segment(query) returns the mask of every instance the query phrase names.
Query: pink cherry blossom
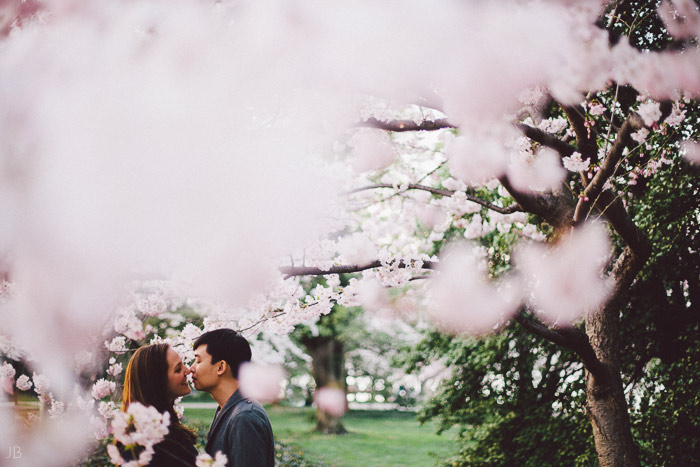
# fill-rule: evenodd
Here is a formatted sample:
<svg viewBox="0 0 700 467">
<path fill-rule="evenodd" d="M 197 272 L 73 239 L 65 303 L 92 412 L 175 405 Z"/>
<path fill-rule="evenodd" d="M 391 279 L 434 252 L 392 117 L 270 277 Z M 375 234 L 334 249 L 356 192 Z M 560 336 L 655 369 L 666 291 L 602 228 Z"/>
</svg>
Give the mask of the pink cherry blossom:
<svg viewBox="0 0 700 467">
<path fill-rule="evenodd" d="M 644 121 L 645 125 L 650 126 L 654 123 L 658 121 L 661 116 L 660 104 L 657 102 L 646 102 L 639 105 L 639 107 L 637 111 Z"/>
<path fill-rule="evenodd" d="M 31 389 L 32 385 L 31 381 L 27 375 L 21 375 L 21 376 L 17 378 L 16 383 L 17 388 L 23 391 L 27 391 L 27 390 Z"/>
<path fill-rule="evenodd" d="M 47 393 L 50 387 L 50 382 L 48 378 L 44 375 L 33 373 L 32 379 L 34 384 L 35 390 L 37 394 L 41 395 Z"/>
<path fill-rule="evenodd" d="M 105 341 L 105 346 L 110 352 L 117 353 L 125 352 L 127 350 L 126 343 L 126 338 L 123 336 L 116 336 L 110 341 Z"/>
<path fill-rule="evenodd" d="M 589 108 L 589 113 L 594 116 L 598 116 L 602 115 L 605 111 L 606 107 L 601 104 L 591 104 Z"/>
<path fill-rule="evenodd" d="M 94 383 L 92 390 L 92 395 L 95 400 L 99 400 L 113 393 L 116 389 L 116 382 L 110 381 L 104 379 L 100 379 Z"/>
<path fill-rule="evenodd" d="M 582 160 L 581 154 L 579 152 L 575 152 L 568 156 L 563 158 L 563 164 L 566 169 L 573 172 L 586 171 L 588 170 L 590 164 L 590 160 Z"/>
<path fill-rule="evenodd" d="M 639 144 L 641 144 L 646 140 L 648 135 L 649 135 L 649 130 L 646 128 L 642 128 L 637 131 L 631 134 L 631 138 Z"/>
<path fill-rule="evenodd" d="M 115 439 L 124 445 L 138 444 L 142 446 L 151 447 L 161 441 L 168 432 L 168 427 L 170 424 L 170 414 L 166 412 L 161 414 L 158 410 L 151 406 L 145 406 L 137 402 L 132 402 L 125 412 L 120 411 L 115 413 L 111 423 L 112 433 Z"/>
<path fill-rule="evenodd" d="M 0 369 L 0 386 L 5 392 L 9 394 L 13 394 L 14 382 L 15 371 L 14 367 L 7 362 L 4 362 Z"/>
<path fill-rule="evenodd" d="M 122 373 L 123 368 L 122 363 L 114 363 L 109 366 L 107 373 L 108 374 L 113 377 L 117 377 L 118 375 Z"/>
</svg>

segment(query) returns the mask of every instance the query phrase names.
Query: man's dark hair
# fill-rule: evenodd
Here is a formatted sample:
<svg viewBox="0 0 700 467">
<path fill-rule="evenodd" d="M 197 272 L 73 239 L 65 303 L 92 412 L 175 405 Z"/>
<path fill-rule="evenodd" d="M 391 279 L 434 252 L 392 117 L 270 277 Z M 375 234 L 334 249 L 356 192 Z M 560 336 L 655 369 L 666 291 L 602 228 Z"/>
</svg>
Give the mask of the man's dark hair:
<svg viewBox="0 0 700 467">
<path fill-rule="evenodd" d="M 205 333 L 199 336 L 194 342 L 193 346 L 194 350 L 203 345 L 207 346 L 206 350 L 211 356 L 212 360 L 212 364 L 223 360 L 230 366 L 233 377 L 238 379 L 238 375 L 239 369 L 242 363 L 250 361 L 252 352 L 248 341 L 239 333 L 231 329 L 217 329 Z"/>
</svg>

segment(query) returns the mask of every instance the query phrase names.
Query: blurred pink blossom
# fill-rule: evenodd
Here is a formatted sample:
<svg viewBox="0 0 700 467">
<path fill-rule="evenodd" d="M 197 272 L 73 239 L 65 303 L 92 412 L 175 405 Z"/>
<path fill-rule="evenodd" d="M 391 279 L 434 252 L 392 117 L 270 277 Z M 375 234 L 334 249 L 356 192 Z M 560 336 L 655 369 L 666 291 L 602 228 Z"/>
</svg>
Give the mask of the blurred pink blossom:
<svg viewBox="0 0 700 467">
<path fill-rule="evenodd" d="M 349 236 L 345 236 L 338 240 L 337 246 L 337 250 L 339 254 L 339 261 L 341 264 L 354 265 L 364 265 L 377 259 L 378 249 L 374 242 L 365 234 L 359 233 L 355 233 Z"/>
<path fill-rule="evenodd" d="M 417 215 L 420 222 L 426 226 L 430 231 L 437 226 L 444 224 L 447 218 L 444 210 L 439 206 L 434 204 L 430 204 L 419 208 Z"/>
<path fill-rule="evenodd" d="M 682 148 L 683 156 L 690 162 L 696 165 L 700 165 L 700 142 L 696 141 L 687 140 L 682 143 Z"/>
<path fill-rule="evenodd" d="M 376 279 L 369 278 L 358 281 L 356 288 L 360 304 L 368 310 L 374 312 L 385 310 L 389 307 L 389 299 L 387 289 Z"/>
<path fill-rule="evenodd" d="M 253 399 L 262 403 L 274 402 L 280 399 L 282 392 L 282 387 L 281 385 L 285 378 L 285 373 L 283 369 L 278 366 L 257 364 L 248 362 L 240 367 L 238 380 L 241 393 L 244 397 Z"/>
<path fill-rule="evenodd" d="M 352 137 L 351 142 L 353 149 L 351 162 L 353 169 L 358 172 L 362 172 L 382 169 L 393 163 L 397 157 L 397 151 L 393 148 L 391 140 L 385 131 L 370 129 L 360 129 Z"/>
<path fill-rule="evenodd" d="M 32 17 L 38 14 L 44 6 L 45 2 L 41 0 L 4 0 L 0 2 L 0 38 L 10 33 L 13 28 L 21 27 L 24 21 L 31 21 Z"/>
<path fill-rule="evenodd" d="M 524 290 L 528 292 L 528 299 L 536 311 L 540 311 L 547 322 L 569 325 L 602 304 L 609 294 L 609 282 L 605 274 L 605 267 L 611 252 L 611 245 L 604 226 L 597 223 L 590 223 L 573 230 L 557 244 L 548 248 L 540 244 L 525 244 L 515 254 L 516 263 L 524 278 Z"/>
<path fill-rule="evenodd" d="M 691 0 L 663 0 L 657 10 L 659 16 L 670 34 L 680 39 L 687 39 L 700 36 L 700 13 L 697 3 Z"/>
<path fill-rule="evenodd" d="M 345 392 L 341 389 L 333 387 L 323 387 L 316 390 L 314 394 L 314 400 L 318 408 L 322 411 L 336 417 L 342 416 L 347 410 L 347 401 Z"/>
<path fill-rule="evenodd" d="M 510 299 L 497 289 L 497 285 L 487 280 L 485 276 L 485 267 L 479 266 L 479 255 L 472 246 L 466 243 L 461 243 L 450 247 L 441 257 L 436 276 L 430 286 L 430 296 L 429 309 L 431 321 L 442 330 L 451 333 L 465 333 L 479 335 L 493 331 L 498 324 L 507 320 L 516 310 L 518 302 Z"/>
<path fill-rule="evenodd" d="M 505 171 L 509 153 L 502 143 L 486 138 L 476 138 L 463 135 L 456 138 L 448 149 L 448 157 L 450 173 L 456 178 L 471 186 L 477 186 L 502 175 Z"/>
<path fill-rule="evenodd" d="M 563 180 L 566 174 L 566 170 L 562 166 L 559 155 L 553 150 L 547 148 L 539 150 L 536 155 L 527 157 L 519 156 L 514 156 L 508 168 L 508 177 L 513 186 L 517 189 L 523 191 L 552 191 L 560 187 Z"/>
</svg>

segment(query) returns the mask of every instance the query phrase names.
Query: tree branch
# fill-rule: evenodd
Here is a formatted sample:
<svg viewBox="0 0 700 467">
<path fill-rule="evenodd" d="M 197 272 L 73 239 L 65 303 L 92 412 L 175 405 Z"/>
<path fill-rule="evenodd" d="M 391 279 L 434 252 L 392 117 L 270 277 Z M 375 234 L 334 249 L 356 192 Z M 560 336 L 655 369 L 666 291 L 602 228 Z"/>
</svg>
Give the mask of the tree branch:
<svg viewBox="0 0 700 467">
<path fill-rule="evenodd" d="M 429 120 L 424 120 L 418 123 L 412 120 L 400 120 L 382 121 L 372 117 L 368 118 L 368 119 L 361 121 L 356 124 L 357 127 L 373 128 L 378 129 L 395 132 L 420 131 L 433 131 L 448 128 L 457 128 L 456 126 L 448 122 L 447 119 Z"/>
<path fill-rule="evenodd" d="M 626 247 L 615 262 L 610 275 L 614 280 L 614 285 L 607 301 L 597 310 L 588 316 L 585 323 L 587 335 L 592 337 L 590 343 L 603 367 L 608 370 L 599 375 L 591 372 L 596 379 L 602 376 L 599 387 L 602 394 L 610 390 L 609 384 L 612 378 L 619 378 L 620 358 L 619 338 L 620 326 L 620 314 L 626 303 L 625 296 L 635 278 L 644 265 L 646 258 L 641 258 L 634 254 L 630 248 Z"/>
<path fill-rule="evenodd" d="M 561 194 L 557 195 L 551 194 L 528 193 L 520 191 L 513 187 L 506 175 L 502 175 L 499 180 L 523 211 L 539 215 L 557 229 L 564 227 L 570 227 L 574 208 L 573 201 L 569 198 Z"/>
<path fill-rule="evenodd" d="M 597 147 L 595 139 L 588 136 L 588 129 L 585 124 L 585 118 L 577 108 L 566 106 L 561 106 L 564 112 L 572 126 L 576 137 L 578 152 L 581 153 L 583 159 L 589 159 L 592 163 L 597 162 Z"/>
<path fill-rule="evenodd" d="M 613 174 L 618 163 L 622 157 L 624 149 L 629 146 L 631 139 L 631 133 L 644 127 L 644 123 L 641 117 L 636 113 L 632 113 L 624 123 L 618 133 L 615 141 L 599 170 L 590 183 L 585 189 L 583 195 L 579 199 L 574 216 L 574 224 L 578 224 L 584 221 L 596 199 L 602 191 L 605 184 Z"/>
<path fill-rule="evenodd" d="M 284 266 L 277 269 L 284 275 L 285 280 L 294 276 L 311 275 L 320 275 L 341 274 L 359 272 L 369 269 L 377 268 L 382 266 L 381 260 L 375 260 L 362 265 L 340 265 L 332 266 L 327 269 L 322 269 L 317 267 L 295 266 Z M 437 263 L 430 261 L 424 261 L 421 269 L 434 269 Z M 398 265 L 399 269 L 408 267 L 402 259 Z"/>
<path fill-rule="evenodd" d="M 523 308 L 517 312 L 514 318 L 526 330 L 531 333 L 572 351 L 576 353 L 588 371 L 599 377 L 606 377 L 607 374 L 604 367 L 600 361 L 596 356 L 587 336 L 576 328 L 562 329 L 552 329 L 533 317 L 528 317 Z"/>
<path fill-rule="evenodd" d="M 600 209 L 601 213 L 625 243 L 638 258 L 645 260 L 651 252 L 651 243 L 646 234 L 637 227 L 627 212 L 621 199 L 609 191 L 605 191 L 601 193 L 597 202 L 597 206 L 604 206 L 604 208 Z"/>
<path fill-rule="evenodd" d="M 513 205 L 505 207 L 497 206 L 468 193 L 464 193 L 467 199 L 491 210 L 504 214 L 509 214 L 523 210 L 517 205 Z M 409 184 L 406 189 L 411 189 L 427 191 L 436 195 L 449 197 L 454 195 L 457 192 L 453 190 L 440 189 L 418 184 Z M 389 184 L 375 184 L 354 189 L 348 192 L 353 193 L 372 189 L 385 188 L 397 188 L 393 185 Z"/>
<path fill-rule="evenodd" d="M 559 139 L 554 136 L 539 129 L 525 124 L 516 124 L 516 127 L 522 131 L 526 137 L 544 146 L 555 150 L 559 153 L 561 157 L 567 157 L 577 150 L 575 147 Z"/>
<path fill-rule="evenodd" d="M 583 195 L 579 200 L 574 217 L 574 224 L 578 224 L 584 220 L 588 215 L 591 209 L 595 204 L 606 183 L 614 173 L 617 166 L 622 157 L 625 148 L 630 146 L 632 132 L 645 127 L 643 119 L 636 112 L 632 112 L 622 125 L 612 146 L 598 172 L 590 183 L 585 188 Z M 662 122 L 672 111 L 673 106 L 671 101 L 664 101 L 660 103 L 661 115 L 658 122 Z M 585 178 L 581 178 L 585 183 Z"/>
</svg>

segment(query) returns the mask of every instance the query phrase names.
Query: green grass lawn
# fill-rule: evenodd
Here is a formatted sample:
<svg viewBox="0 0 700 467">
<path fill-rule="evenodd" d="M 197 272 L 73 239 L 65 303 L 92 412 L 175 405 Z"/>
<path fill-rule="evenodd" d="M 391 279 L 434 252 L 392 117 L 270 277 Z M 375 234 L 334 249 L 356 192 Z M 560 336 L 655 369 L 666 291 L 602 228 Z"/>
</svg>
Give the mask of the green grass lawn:
<svg viewBox="0 0 700 467">
<path fill-rule="evenodd" d="M 350 411 L 343 419 L 343 423 L 350 433 L 342 436 L 332 436 L 312 433 L 315 423 L 312 419 L 312 409 L 280 406 L 272 406 L 266 408 L 270 417 L 276 439 L 286 444 L 299 447 L 309 461 L 319 461 L 332 466 L 434 466 L 438 459 L 448 457 L 456 448 L 452 434 L 448 432 L 439 436 L 435 434 L 435 425 L 430 423 L 420 426 L 413 413 L 393 411 Z M 213 417 L 214 409 L 188 409 L 185 413 L 187 417 L 209 423 Z"/>
</svg>

